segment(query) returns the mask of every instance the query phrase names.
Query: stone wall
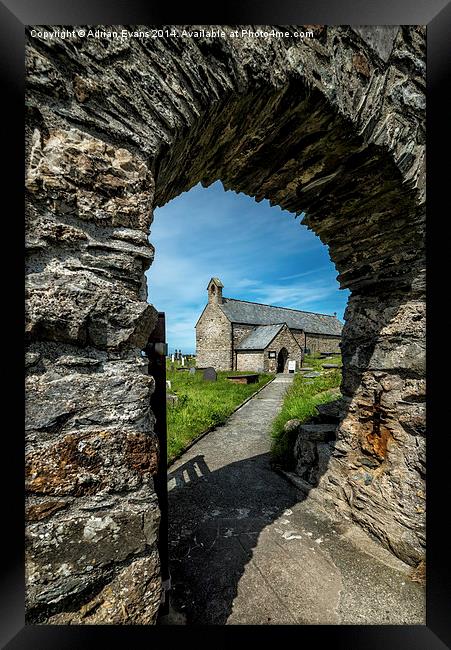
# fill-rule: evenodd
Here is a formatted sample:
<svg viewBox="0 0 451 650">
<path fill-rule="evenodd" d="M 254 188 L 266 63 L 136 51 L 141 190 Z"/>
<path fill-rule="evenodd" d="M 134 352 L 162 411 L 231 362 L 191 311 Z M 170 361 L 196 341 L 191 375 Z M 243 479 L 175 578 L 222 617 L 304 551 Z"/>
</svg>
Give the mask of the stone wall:
<svg viewBox="0 0 451 650">
<path fill-rule="evenodd" d="M 57 623 L 122 623 L 124 607 L 137 623 L 153 623 L 161 589 L 158 565 L 157 534 L 160 515 L 152 481 L 159 459 L 150 406 L 154 383 L 140 352 L 156 322 L 156 310 L 143 301 L 143 274 L 154 254 L 146 239 L 154 185 L 148 167 L 128 150 L 110 146 L 78 129 L 46 131 L 33 119 L 28 126 L 27 222 L 26 391 L 27 587 L 27 619 Z"/>
<path fill-rule="evenodd" d="M 201 316 L 196 326 L 196 367 L 213 367 L 217 370 L 232 370 L 232 351 L 231 347 L 232 333 L 232 325 L 216 302 L 209 302 Z"/>
<path fill-rule="evenodd" d="M 307 333 L 306 338 L 306 346 L 312 354 L 322 352 L 340 352 L 341 348 L 339 344 L 341 343 L 341 337 L 329 336 L 326 335 L 312 334 Z"/>
<path fill-rule="evenodd" d="M 302 350 L 304 350 L 305 344 L 305 334 L 303 330 L 299 330 L 293 329 L 291 331 L 292 333 Z"/>
<path fill-rule="evenodd" d="M 236 353 L 236 370 L 241 371 L 258 372 L 260 373 L 265 372 L 265 364 L 264 353 L 261 351 L 240 351 Z"/>
<path fill-rule="evenodd" d="M 155 535 L 158 514 L 152 478 L 158 458 L 150 406 L 153 383 L 140 352 L 155 321 L 155 310 L 146 303 L 145 273 L 154 252 L 147 240 L 153 210 L 200 182 L 207 186 L 220 178 L 226 188 L 240 191 L 299 215 L 328 247 L 341 286 L 351 290 L 343 333 L 343 391 L 346 399 L 333 458 L 318 488 L 325 503 L 355 520 L 403 559 L 415 564 L 424 553 L 425 353 L 424 266 L 425 170 L 425 27 L 378 27 L 370 38 L 362 28 L 313 26 L 314 39 L 276 38 L 108 39 L 28 39 L 26 60 L 27 270 L 27 621 L 145 623 L 154 622 L 160 593 Z"/>
</svg>

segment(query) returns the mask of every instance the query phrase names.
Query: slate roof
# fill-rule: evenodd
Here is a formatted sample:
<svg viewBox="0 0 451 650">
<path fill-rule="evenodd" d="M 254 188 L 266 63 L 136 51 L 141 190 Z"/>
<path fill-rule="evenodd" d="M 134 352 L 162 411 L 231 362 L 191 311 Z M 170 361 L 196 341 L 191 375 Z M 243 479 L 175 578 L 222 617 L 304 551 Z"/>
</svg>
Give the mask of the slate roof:
<svg viewBox="0 0 451 650">
<path fill-rule="evenodd" d="M 273 306 L 227 298 L 223 298 L 223 302 L 220 306 L 224 313 L 231 322 L 237 323 L 257 325 L 273 325 L 276 323 L 286 323 L 290 329 L 301 329 L 310 334 L 322 334 L 340 336 L 342 332 L 343 324 L 334 316 Z"/>
<path fill-rule="evenodd" d="M 279 324 L 258 326 L 243 339 L 236 348 L 237 351 L 244 350 L 264 350 L 281 330 L 284 327 L 285 323 Z"/>
</svg>

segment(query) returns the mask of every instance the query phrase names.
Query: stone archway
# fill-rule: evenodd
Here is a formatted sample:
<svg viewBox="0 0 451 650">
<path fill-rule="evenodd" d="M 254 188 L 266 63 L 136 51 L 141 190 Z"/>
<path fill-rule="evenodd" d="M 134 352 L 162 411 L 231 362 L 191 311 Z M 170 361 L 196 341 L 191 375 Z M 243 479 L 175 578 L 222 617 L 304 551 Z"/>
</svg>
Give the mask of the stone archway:
<svg viewBox="0 0 451 650">
<path fill-rule="evenodd" d="M 152 210 L 201 181 L 205 186 L 220 178 L 225 186 L 305 215 L 304 222 L 327 244 L 342 286 L 351 290 L 343 336 L 343 391 L 346 401 L 334 457 L 318 488 L 325 503 L 351 517 L 412 565 L 424 555 L 424 520 L 424 81 L 425 29 L 418 27 L 363 29 L 313 26 L 314 39 L 299 42 L 293 37 L 262 39 L 200 37 L 186 40 L 75 40 L 71 42 L 30 39 L 27 51 L 27 338 L 27 592 L 29 621 L 72 622 L 153 623 L 161 591 L 156 544 L 158 513 L 152 479 L 158 460 L 150 401 L 154 384 L 139 353 L 156 321 L 156 310 L 146 303 L 145 271 L 154 256 L 147 239 Z"/>
<path fill-rule="evenodd" d="M 277 358 L 277 373 L 283 373 L 285 370 L 286 363 L 288 358 L 288 352 L 286 348 L 282 348 L 279 352 Z"/>
</svg>

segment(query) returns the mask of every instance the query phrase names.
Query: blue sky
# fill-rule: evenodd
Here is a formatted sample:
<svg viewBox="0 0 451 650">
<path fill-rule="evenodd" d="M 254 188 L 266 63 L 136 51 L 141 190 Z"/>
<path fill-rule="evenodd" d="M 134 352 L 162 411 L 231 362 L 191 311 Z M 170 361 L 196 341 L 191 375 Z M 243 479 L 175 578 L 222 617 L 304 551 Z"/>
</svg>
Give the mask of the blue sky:
<svg viewBox="0 0 451 650">
<path fill-rule="evenodd" d="M 155 211 L 149 239 L 156 248 L 154 262 L 147 272 L 148 288 L 148 299 L 158 310 L 166 312 L 167 339 L 170 353 L 175 347 L 186 353 L 195 353 L 195 324 L 207 301 L 207 284 L 212 276 L 220 277 L 224 285 L 223 295 L 227 297 L 328 314 L 336 313 L 342 321 L 349 290 L 340 290 L 336 280 L 337 272 L 329 257 L 328 248 L 292 214 L 270 205 L 268 201 L 257 202 L 246 195 L 224 190 L 219 181 L 204 189 L 200 184 Z"/>
</svg>

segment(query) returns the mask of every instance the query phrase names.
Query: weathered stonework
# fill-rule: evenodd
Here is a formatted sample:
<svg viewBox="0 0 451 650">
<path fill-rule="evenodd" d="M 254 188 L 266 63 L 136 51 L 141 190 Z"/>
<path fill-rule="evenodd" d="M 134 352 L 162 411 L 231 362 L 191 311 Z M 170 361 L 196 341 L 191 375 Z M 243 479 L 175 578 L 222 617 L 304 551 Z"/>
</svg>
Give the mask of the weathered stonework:
<svg viewBox="0 0 451 650">
<path fill-rule="evenodd" d="M 298 214 L 305 212 L 304 222 L 327 244 L 342 286 L 351 290 L 342 342 L 344 410 L 332 459 L 317 489 L 326 503 L 354 519 L 405 560 L 414 564 L 424 554 L 424 376 L 425 28 L 414 26 L 379 28 L 375 37 L 346 27 L 320 27 L 314 39 L 220 39 L 30 40 L 27 51 L 27 447 L 29 479 L 27 538 L 27 617 L 30 622 L 154 623 L 160 594 L 155 536 L 158 513 L 152 478 L 157 456 L 150 403 L 153 386 L 140 352 L 156 320 L 155 310 L 147 304 L 144 272 L 154 258 L 147 239 L 153 210 L 200 181 L 206 186 L 220 178 L 225 185 Z"/>
<path fill-rule="evenodd" d="M 278 352 L 284 348 L 288 351 L 288 356 L 284 366 L 283 372 L 288 373 L 288 360 L 296 361 L 296 370 L 302 366 L 303 358 L 303 352 L 289 328 L 284 327 L 278 335 L 274 339 L 268 348 L 269 349 L 273 349 Z M 266 350 L 265 353 L 265 365 L 264 367 L 266 371 L 275 372 L 277 371 L 277 359 L 269 359 Z"/>
<path fill-rule="evenodd" d="M 331 336 L 323 335 L 311 334 L 307 333 L 306 336 L 306 342 L 305 347 L 310 350 L 311 354 L 322 352 L 335 352 L 339 353 L 341 350 L 340 344 L 341 342 L 341 338 Z"/>
<path fill-rule="evenodd" d="M 222 295 L 221 288 L 214 285 L 210 284 L 208 294 L 209 298 L 208 303 L 200 318 L 196 326 L 196 364 L 198 368 L 207 367 L 213 367 L 217 370 L 230 370 L 232 367 L 232 352 L 230 343 L 232 339 L 232 325 L 220 308 L 219 305 L 222 299 Z"/>
<path fill-rule="evenodd" d="M 236 361 L 235 365 L 237 371 L 264 372 L 264 354 L 260 351 L 254 350 L 252 351 L 243 351 L 236 355 Z"/>
</svg>

